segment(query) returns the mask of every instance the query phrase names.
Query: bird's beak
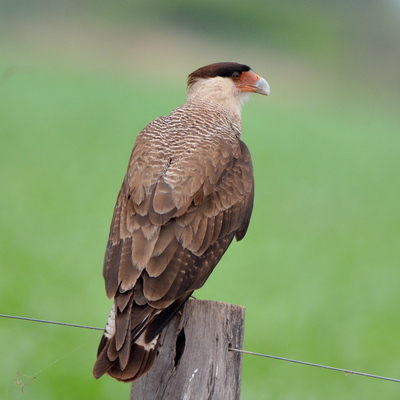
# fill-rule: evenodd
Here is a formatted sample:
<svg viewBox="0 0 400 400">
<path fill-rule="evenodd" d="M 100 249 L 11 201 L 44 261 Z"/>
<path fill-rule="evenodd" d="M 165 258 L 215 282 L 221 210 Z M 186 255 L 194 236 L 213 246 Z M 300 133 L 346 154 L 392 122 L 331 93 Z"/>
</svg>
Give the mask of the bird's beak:
<svg viewBox="0 0 400 400">
<path fill-rule="evenodd" d="M 255 93 L 256 93 L 268 96 L 270 93 L 270 89 L 269 85 L 266 80 L 260 77 L 259 78 L 254 87 L 255 89 Z"/>
<path fill-rule="evenodd" d="M 270 93 L 270 89 L 269 85 L 265 79 L 256 74 L 252 71 L 243 72 L 240 78 L 236 83 L 236 86 L 240 92 L 251 92 L 260 94 L 268 96 Z"/>
</svg>

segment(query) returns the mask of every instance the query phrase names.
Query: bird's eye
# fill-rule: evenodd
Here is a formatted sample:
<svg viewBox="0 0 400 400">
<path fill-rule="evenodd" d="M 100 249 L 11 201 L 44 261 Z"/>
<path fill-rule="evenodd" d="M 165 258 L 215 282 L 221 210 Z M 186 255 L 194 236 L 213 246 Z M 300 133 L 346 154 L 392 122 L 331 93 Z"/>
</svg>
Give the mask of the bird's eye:
<svg viewBox="0 0 400 400">
<path fill-rule="evenodd" d="M 231 75 L 233 76 L 231 76 L 233 80 L 238 80 L 240 78 L 241 74 L 240 72 L 236 71 Z"/>
</svg>

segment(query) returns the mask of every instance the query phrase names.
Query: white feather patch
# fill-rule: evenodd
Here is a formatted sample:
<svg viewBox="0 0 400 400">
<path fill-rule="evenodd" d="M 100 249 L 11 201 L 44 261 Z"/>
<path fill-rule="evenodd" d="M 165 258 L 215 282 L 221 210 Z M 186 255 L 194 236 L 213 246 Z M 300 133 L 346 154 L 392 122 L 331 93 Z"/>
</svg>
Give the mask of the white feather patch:
<svg viewBox="0 0 400 400">
<path fill-rule="evenodd" d="M 188 99 L 199 99 L 203 101 L 214 103 L 221 105 L 227 110 L 233 113 L 237 118 L 241 119 L 241 106 L 249 96 L 247 93 L 239 92 L 234 83 L 231 79 L 220 77 L 216 77 L 211 79 L 199 79 L 189 88 L 189 92 L 187 93 Z"/>
<path fill-rule="evenodd" d="M 106 326 L 105 330 L 104 335 L 107 339 L 110 339 L 115 333 L 115 304 L 114 304 L 111 310 Z"/>
<path fill-rule="evenodd" d="M 144 333 L 142 333 L 136 341 L 137 344 L 144 347 L 147 351 L 154 349 L 157 343 L 157 342 L 159 335 L 156 336 L 151 342 L 147 343 L 144 340 Z"/>
</svg>

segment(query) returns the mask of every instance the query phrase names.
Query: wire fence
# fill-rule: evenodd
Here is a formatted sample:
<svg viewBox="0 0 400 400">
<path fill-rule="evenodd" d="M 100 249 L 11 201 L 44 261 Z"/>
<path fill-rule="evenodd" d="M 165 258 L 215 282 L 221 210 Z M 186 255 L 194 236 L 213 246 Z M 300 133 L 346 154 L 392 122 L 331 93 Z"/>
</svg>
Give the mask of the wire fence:
<svg viewBox="0 0 400 400">
<path fill-rule="evenodd" d="M 310 366 L 331 370 L 336 371 L 343 372 L 347 374 L 364 376 L 365 377 L 380 379 L 390 381 L 396 382 L 400 383 L 400 379 L 391 378 L 360 372 L 334 367 L 313 363 L 302 361 L 286 358 L 258 353 L 243 350 L 235 349 L 231 348 L 230 351 L 234 351 L 239 352 L 244 354 L 248 354 L 258 356 L 289 362 Z"/>
<path fill-rule="evenodd" d="M 7 315 L 0 314 L 0 317 L 15 319 L 20 320 L 36 322 L 51 324 L 80 328 L 96 330 L 104 330 L 104 328 L 92 327 L 81 325 L 65 323 L 38 319 L 22 317 Z"/>
<path fill-rule="evenodd" d="M 365 377 L 378 379 L 400 383 L 400 379 L 391 378 L 367 373 L 354 371 L 347 369 L 340 368 L 302 361 L 286 358 L 270 355 L 232 348 L 228 348 L 228 351 L 233 351 L 245 354 L 257 356 L 288 362 L 304 365 L 316 367 L 334 371 L 341 372 L 352 375 L 357 375 Z M 94 330 L 102 330 L 103 332 L 104 328 L 94 327 L 87 326 L 83 325 L 74 324 L 59 322 L 23 317 L 8 315 L 0 314 L 0 317 L 20 320 L 58 325 L 79 328 Z"/>
</svg>

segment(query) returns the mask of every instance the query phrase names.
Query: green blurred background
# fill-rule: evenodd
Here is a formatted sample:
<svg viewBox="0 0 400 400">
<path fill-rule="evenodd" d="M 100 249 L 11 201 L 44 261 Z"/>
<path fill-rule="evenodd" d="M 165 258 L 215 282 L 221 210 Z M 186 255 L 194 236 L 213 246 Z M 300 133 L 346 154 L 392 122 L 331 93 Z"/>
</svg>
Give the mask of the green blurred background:
<svg viewBox="0 0 400 400">
<path fill-rule="evenodd" d="M 136 134 L 151 120 L 184 103 L 186 75 L 202 65 L 219 61 L 234 61 L 248 64 L 271 84 L 271 97 L 255 96 L 243 111 L 243 136 L 253 155 L 256 179 L 256 201 L 251 225 L 244 242 L 233 244 L 203 289 L 197 292 L 196 297 L 246 305 L 245 349 L 386 376 L 400 378 L 400 268 L 400 1 L 373 0 L 171 1 L 0 1 L 0 230 L 0 313 L 103 327 L 112 303 L 106 299 L 101 273 L 103 257 L 112 211 Z M 129 399 L 129 386 L 104 377 L 96 382 L 91 372 L 101 332 L 27 322 L 1 318 L 0 323 L 0 399 Z M 243 356 L 242 399 L 400 399 L 400 385 L 252 356 Z"/>
</svg>

